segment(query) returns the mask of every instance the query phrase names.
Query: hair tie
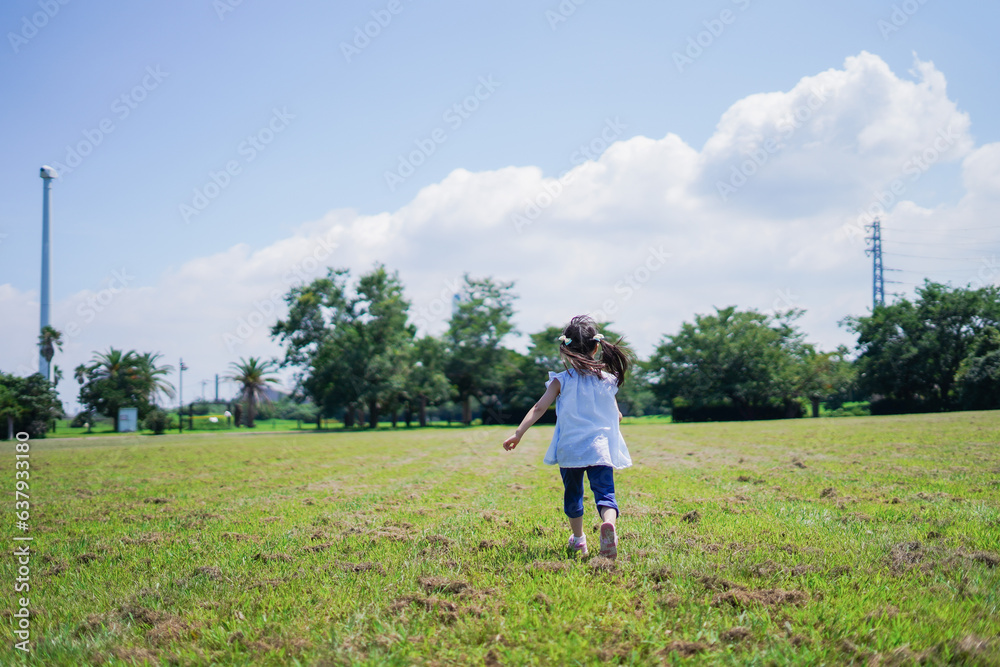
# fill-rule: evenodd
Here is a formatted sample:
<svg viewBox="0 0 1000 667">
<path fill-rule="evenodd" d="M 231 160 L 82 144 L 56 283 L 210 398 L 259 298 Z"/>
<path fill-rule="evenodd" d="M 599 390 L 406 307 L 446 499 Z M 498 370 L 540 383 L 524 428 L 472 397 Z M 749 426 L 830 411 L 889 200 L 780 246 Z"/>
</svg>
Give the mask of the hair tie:
<svg viewBox="0 0 1000 667">
<path fill-rule="evenodd" d="M 603 334 L 597 333 L 593 338 L 594 341 L 599 342 L 603 341 L 605 337 Z"/>
<path fill-rule="evenodd" d="M 572 339 L 571 339 L 564 334 L 560 336 L 559 336 L 557 340 L 562 341 L 563 344 L 568 346 L 572 341 Z"/>
</svg>

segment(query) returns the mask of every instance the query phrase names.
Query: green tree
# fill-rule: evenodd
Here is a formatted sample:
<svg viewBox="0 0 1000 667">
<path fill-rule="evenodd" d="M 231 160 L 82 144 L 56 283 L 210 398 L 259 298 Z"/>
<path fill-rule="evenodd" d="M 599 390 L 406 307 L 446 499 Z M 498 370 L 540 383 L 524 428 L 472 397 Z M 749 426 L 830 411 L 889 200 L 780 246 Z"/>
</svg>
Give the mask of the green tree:
<svg viewBox="0 0 1000 667">
<path fill-rule="evenodd" d="M 388 273 L 382 265 L 376 265 L 375 269 L 359 278 L 356 297 L 351 301 L 351 309 L 354 316 L 349 325 L 358 332 L 354 338 L 358 346 L 354 353 L 358 362 L 361 399 L 368 405 L 370 427 L 377 427 L 380 412 L 383 408 L 395 410 L 404 395 L 407 380 L 409 353 L 415 334 L 415 327 L 407 323 L 410 303 L 405 299 L 402 284 L 396 272 Z"/>
<path fill-rule="evenodd" d="M 24 378 L 0 372 L 0 416 L 6 423 L 6 433 L 0 433 L 12 439 L 19 432 L 25 432 L 35 439 L 44 437 L 50 424 L 64 413 L 53 384 L 37 373 Z"/>
<path fill-rule="evenodd" d="M 499 393 L 503 385 L 505 352 L 501 345 L 504 338 L 515 330 L 511 319 L 514 313 L 513 304 L 516 298 L 512 291 L 514 283 L 495 282 L 492 278 L 472 279 L 467 273 L 464 277 L 465 283 L 457 301 L 445 337 L 449 358 L 445 371 L 448 378 L 455 388 L 458 400 L 462 406 L 462 421 L 466 424 L 471 423 L 471 399 L 475 397 L 481 400 L 487 395 Z"/>
<path fill-rule="evenodd" d="M 419 426 L 427 427 L 427 407 L 447 400 L 451 392 L 451 386 L 444 372 L 446 360 L 446 350 L 442 340 L 430 336 L 426 336 L 414 341 L 410 356 L 410 371 L 407 378 L 406 393 L 409 402 L 407 412 L 407 424 L 409 426 L 411 406 L 416 405 Z"/>
<path fill-rule="evenodd" d="M 149 404 L 156 406 L 158 398 L 161 394 L 173 399 L 175 393 L 174 386 L 163 378 L 174 371 L 173 365 L 160 365 L 159 360 L 163 355 L 159 353 L 147 352 L 134 357 L 135 371 L 142 392 Z"/>
<path fill-rule="evenodd" d="M 302 388 L 328 417 L 337 409 L 345 410 L 345 425 L 353 426 L 355 414 L 367 406 L 370 426 L 376 427 L 382 409 L 394 410 L 405 396 L 408 354 L 416 329 L 407 323 L 409 305 L 397 272 L 390 273 L 378 263 L 371 272 L 360 276 L 353 291 L 348 288 L 348 270 L 330 268 L 327 277 L 291 289 L 284 299 L 289 305 L 289 316 L 272 327 L 272 336 L 281 340 L 287 347 L 283 365 L 294 365 L 303 369 Z"/>
<path fill-rule="evenodd" d="M 89 365 L 81 365 L 77 367 L 74 374 L 81 387 L 78 401 L 87 409 L 113 419 L 115 431 L 118 431 L 118 410 L 123 407 L 137 407 L 140 419 L 144 418 L 150 407 L 137 366 L 138 355 L 133 351 L 124 351 L 111 347 L 107 352 L 94 354 Z"/>
<path fill-rule="evenodd" d="M 961 391 L 956 382 L 964 362 L 969 369 L 979 341 L 988 335 L 989 328 L 1000 329 L 1000 288 L 992 286 L 979 289 L 957 288 L 928 281 L 916 290 L 917 300 L 901 299 L 894 303 L 876 307 L 870 316 L 846 318 L 845 324 L 858 335 L 857 349 L 860 353 L 857 361 L 859 386 L 871 396 L 873 412 L 940 411 L 962 407 Z"/>
<path fill-rule="evenodd" d="M 834 352 L 819 352 L 807 346 L 803 349 L 793 382 L 797 387 L 799 393 L 809 399 L 812 410 L 812 416 L 816 418 L 820 417 L 820 404 L 832 396 L 846 392 L 852 387 L 856 379 L 856 373 L 853 363 L 848 359 L 849 351 L 845 346 L 841 346 Z"/>
<path fill-rule="evenodd" d="M 976 341 L 967 357 L 963 361 L 956 375 L 957 397 L 960 406 L 965 409 L 1000 409 L 1000 330 L 989 326 Z"/>
<path fill-rule="evenodd" d="M 735 307 L 726 307 L 708 315 L 696 315 L 694 322 L 682 324 L 680 331 L 672 336 L 665 336 L 646 365 L 651 390 L 658 399 L 668 405 L 701 408 L 728 406 L 743 420 L 775 415 L 796 416 L 800 409 L 795 399 L 801 390 L 799 362 L 809 349 L 793 322 L 802 311 L 792 311 L 773 317 L 754 311 L 737 311 Z"/>
<path fill-rule="evenodd" d="M 62 351 L 62 333 L 49 325 L 45 325 L 40 332 L 38 342 L 41 355 L 50 365 L 56 350 Z"/>
<path fill-rule="evenodd" d="M 277 383 L 277 378 L 269 374 L 277 368 L 277 363 L 270 360 L 264 361 L 258 358 L 252 357 L 248 359 L 241 358 L 239 362 L 231 362 L 232 375 L 227 378 L 240 384 L 239 398 L 246 402 L 246 427 L 254 428 L 254 419 L 256 406 L 260 403 L 268 400 L 266 390 L 268 383 Z"/>
<path fill-rule="evenodd" d="M 14 425 L 23 413 L 23 408 L 18 401 L 17 394 L 14 387 L 8 385 L 5 381 L 6 375 L 0 375 L 0 417 L 6 420 L 7 432 L 6 439 L 13 439 L 15 436 Z"/>
</svg>

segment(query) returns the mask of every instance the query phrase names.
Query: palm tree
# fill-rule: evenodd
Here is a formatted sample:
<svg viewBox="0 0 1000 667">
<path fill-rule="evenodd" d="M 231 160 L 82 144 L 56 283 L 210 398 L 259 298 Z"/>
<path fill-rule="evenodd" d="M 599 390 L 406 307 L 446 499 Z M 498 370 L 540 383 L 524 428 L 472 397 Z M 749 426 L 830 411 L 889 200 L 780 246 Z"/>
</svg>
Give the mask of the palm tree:
<svg viewBox="0 0 1000 667">
<path fill-rule="evenodd" d="M 134 356 L 135 370 L 147 401 L 152 405 L 156 405 L 158 396 L 162 394 L 171 399 L 175 394 L 174 385 L 162 378 L 175 370 L 171 365 L 157 365 L 158 359 L 162 357 L 161 353 L 149 352 Z"/>
<path fill-rule="evenodd" d="M 265 391 L 268 383 L 276 383 L 277 379 L 269 373 L 277 369 L 277 364 L 274 360 L 265 361 L 252 357 L 247 360 L 241 357 L 239 364 L 233 361 L 230 365 L 234 373 L 227 378 L 241 384 L 240 397 L 246 401 L 246 415 L 247 427 L 254 428 L 255 405 L 268 399 Z"/>
<path fill-rule="evenodd" d="M 117 382 L 134 376 L 137 354 L 132 350 L 125 352 L 112 347 L 103 353 L 94 353 L 90 364 L 85 370 L 87 374 L 96 379 L 104 379 Z"/>
<path fill-rule="evenodd" d="M 56 349 L 62 352 L 62 342 L 61 338 L 62 334 L 52 326 L 46 325 L 41 330 L 38 341 L 41 354 L 50 365 Z"/>
<path fill-rule="evenodd" d="M 85 386 L 81 389 L 81 402 L 85 402 L 84 395 L 90 387 L 94 394 L 93 398 L 104 406 L 98 410 L 113 419 L 115 432 L 118 430 L 118 408 L 124 406 L 135 405 L 142 395 L 142 390 L 139 384 L 138 357 L 134 351 L 125 352 L 111 347 L 104 353 L 94 353 L 89 366 L 78 366 L 75 370 L 74 376 Z"/>
</svg>

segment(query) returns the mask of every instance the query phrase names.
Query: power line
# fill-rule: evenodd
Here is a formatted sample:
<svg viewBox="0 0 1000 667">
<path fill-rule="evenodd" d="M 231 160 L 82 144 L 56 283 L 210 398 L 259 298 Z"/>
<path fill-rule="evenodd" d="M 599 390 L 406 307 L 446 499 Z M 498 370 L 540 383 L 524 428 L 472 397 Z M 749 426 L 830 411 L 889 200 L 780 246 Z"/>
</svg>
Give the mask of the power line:
<svg viewBox="0 0 1000 667">
<path fill-rule="evenodd" d="M 943 257 L 927 256 L 906 254 L 900 253 L 884 252 L 884 254 L 893 256 L 923 259 L 928 259 L 952 261 L 975 261 L 985 259 L 984 255 L 980 255 L 973 257 Z"/>
<path fill-rule="evenodd" d="M 930 245 L 956 247 L 967 247 L 971 245 L 988 245 L 992 243 L 1000 243 L 1000 241 L 980 241 L 975 240 L 962 243 L 938 242 L 917 242 L 895 241 L 891 241 L 892 244 L 897 245 L 912 245 L 923 246 Z"/>
<path fill-rule="evenodd" d="M 883 230 L 909 232 L 936 232 L 947 233 L 953 231 L 970 231 L 992 229 L 1000 229 L 1000 225 L 996 226 L 971 227 L 961 228 L 908 228 L 886 227 L 882 227 Z"/>
</svg>

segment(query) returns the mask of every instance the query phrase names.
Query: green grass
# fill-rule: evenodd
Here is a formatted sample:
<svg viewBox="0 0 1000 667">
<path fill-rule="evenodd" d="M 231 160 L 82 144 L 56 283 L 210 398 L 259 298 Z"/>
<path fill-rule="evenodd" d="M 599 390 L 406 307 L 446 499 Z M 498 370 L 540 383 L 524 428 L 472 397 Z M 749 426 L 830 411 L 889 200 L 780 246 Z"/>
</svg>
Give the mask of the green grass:
<svg viewBox="0 0 1000 667">
<path fill-rule="evenodd" d="M 226 431 L 241 432 L 279 432 L 300 430 L 305 431 L 316 430 L 316 424 L 285 419 L 263 420 L 255 420 L 255 425 L 253 429 L 225 427 L 225 417 L 219 417 L 220 421 L 218 425 L 209 425 L 204 422 L 208 417 L 195 415 L 195 433 Z M 58 420 L 56 432 L 48 434 L 48 438 L 107 437 L 135 436 L 135 433 L 118 433 L 113 430 L 113 423 L 109 420 L 103 421 L 91 427 L 90 432 L 85 427 L 69 427 L 70 420 Z M 331 420 L 324 420 L 324 429 L 338 428 L 342 426 L 342 422 Z M 176 412 L 170 414 L 174 421 L 174 427 L 168 431 L 172 434 L 177 434 L 176 417 Z M 137 434 L 143 436 L 153 436 L 152 430 L 141 429 Z M 188 417 L 184 417 L 184 433 L 189 432 Z"/>
<path fill-rule="evenodd" d="M 909 664 L 1000 664 L 1000 411 L 941 415 L 714 424 L 631 424 L 623 427 L 636 466 L 618 474 L 620 556 L 617 562 L 569 559 L 558 471 L 540 463 L 553 427 L 534 427 L 514 453 L 501 450 L 508 428 L 436 429 L 350 433 L 136 435 L 33 442 L 31 451 L 33 651 L 27 658 L 13 652 L 9 633 L 0 649 L 0 664 L 367 665 L 456 664 Z M 5 479 L 12 494 L 13 446 L 4 442 Z M 0 575 L 11 592 L 15 560 L 0 560 Z M 587 534 L 596 546 L 593 507 L 587 507 Z M 7 516 L 5 541 L 11 545 L 13 516 Z M 14 593 L 7 592 L 5 619 L 13 609 Z"/>
</svg>

